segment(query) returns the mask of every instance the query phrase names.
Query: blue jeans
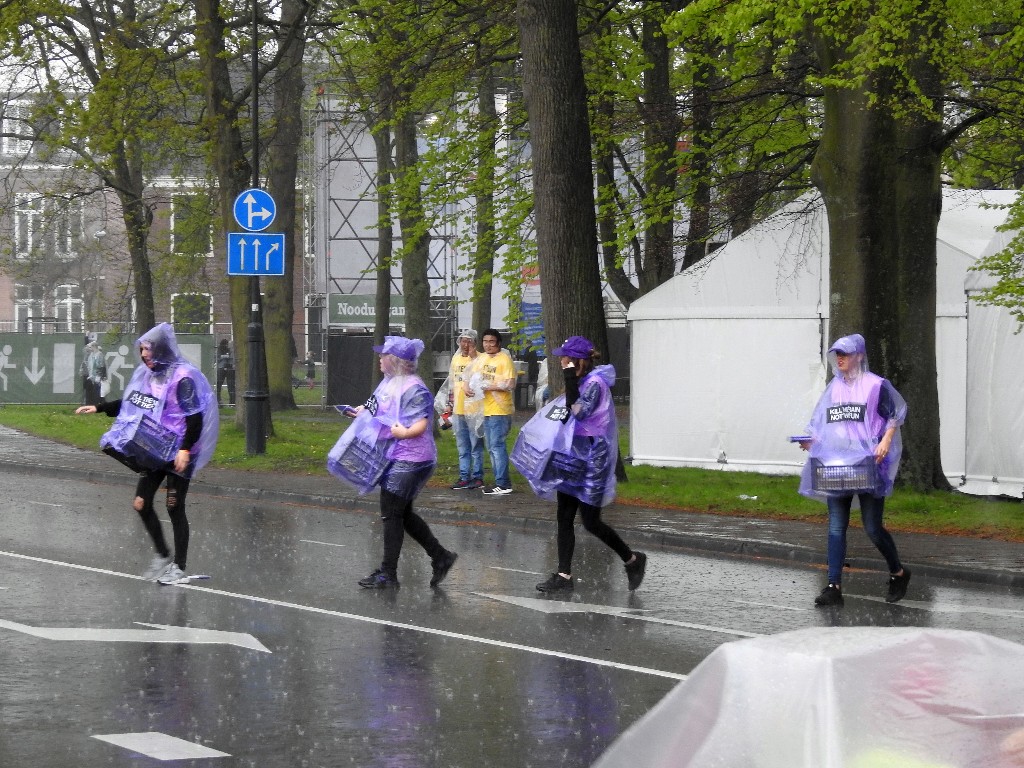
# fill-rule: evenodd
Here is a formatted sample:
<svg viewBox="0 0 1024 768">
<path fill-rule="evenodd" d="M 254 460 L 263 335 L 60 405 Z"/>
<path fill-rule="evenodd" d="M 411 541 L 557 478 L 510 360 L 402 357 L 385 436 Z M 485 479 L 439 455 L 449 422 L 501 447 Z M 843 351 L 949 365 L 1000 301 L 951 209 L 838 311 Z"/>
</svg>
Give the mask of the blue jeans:
<svg viewBox="0 0 1024 768">
<path fill-rule="evenodd" d="M 827 502 L 829 517 L 828 546 L 828 580 L 830 584 L 840 584 L 846 555 L 846 536 L 849 523 L 853 495 L 837 497 L 828 497 Z M 882 524 L 885 497 L 875 497 L 869 493 L 858 494 L 860 502 L 862 524 L 868 537 L 881 553 L 885 559 L 891 574 L 899 572 L 902 568 L 894 540 Z"/>
<path fill-rule="evenodd" d="M 512 415 L 484 416 L 484 433 L 487 449 L 490 454 L 496 487 L 511 488 L 511 483 L 509 475 L 509 463 L 506 439 L 511 427 Z"/>
<path fill-rule="evenodd" d="M 464 415 L 453 414 L 451 418 L 458 455 L 459 467 L 459 479 L 464 481 L 473 480 L 482 480 L 483 474 L 483 466 L 484 444 L 483 439 L 471 428 Z"/>
</svg>

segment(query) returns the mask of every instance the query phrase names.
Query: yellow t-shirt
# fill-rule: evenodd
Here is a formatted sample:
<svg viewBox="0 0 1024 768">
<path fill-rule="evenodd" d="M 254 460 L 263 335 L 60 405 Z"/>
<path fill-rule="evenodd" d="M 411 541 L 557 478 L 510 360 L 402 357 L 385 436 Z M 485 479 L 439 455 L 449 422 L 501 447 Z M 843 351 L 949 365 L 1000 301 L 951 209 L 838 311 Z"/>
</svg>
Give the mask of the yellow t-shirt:
<svg viewBox="0 0 1024 768">
<path fill-rule="evenodd" d="M 449 385 L 454 396 L 453 405 L 453 413 L 457 415 L 465 415 L 464 405 L 465 397 L 465 392 L 462 384 L 464 380 L 464 373 L 467 367 L 473 362 L 474 358 L 462 354 L 461 349 L 453 355 L 449 370 Z"/>
<path fill-rule="evenodd" d="M 475 369 L 481 372 L 486 386 L 507 386 L 509 389 L 495 390 L 486 390 L 484 396 L 484 416 L 509 415 L 514 414 L 513 389 L 515 385 L 517 373 L 511 357 L 507 351 L 501 350 L 494 355 L 482 354 L 478 360 Z"/>
</svg>

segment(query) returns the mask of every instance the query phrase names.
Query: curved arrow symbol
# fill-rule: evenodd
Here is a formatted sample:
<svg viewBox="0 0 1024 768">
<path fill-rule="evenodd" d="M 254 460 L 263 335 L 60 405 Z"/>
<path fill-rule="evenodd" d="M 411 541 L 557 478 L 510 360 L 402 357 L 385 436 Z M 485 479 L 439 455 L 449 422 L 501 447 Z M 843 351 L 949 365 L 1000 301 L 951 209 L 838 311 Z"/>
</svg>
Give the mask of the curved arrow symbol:
<svg viewBox="0 0 1024 768">
<path fill-rule="evenodd" d="M 252 636 L 248 634 L 196 628 L 180 627 L 140 622 L 134 622 L 141 626 L 154 628 L 145 630 L 139 629 L 56 628 L 44 627 L 35 627 L 0 619 L 0 627 L 45 639 L 67 641 L 127 642 L 210 644 L 225 644 L 270 653 L 268 649 Z"/>
</svg>

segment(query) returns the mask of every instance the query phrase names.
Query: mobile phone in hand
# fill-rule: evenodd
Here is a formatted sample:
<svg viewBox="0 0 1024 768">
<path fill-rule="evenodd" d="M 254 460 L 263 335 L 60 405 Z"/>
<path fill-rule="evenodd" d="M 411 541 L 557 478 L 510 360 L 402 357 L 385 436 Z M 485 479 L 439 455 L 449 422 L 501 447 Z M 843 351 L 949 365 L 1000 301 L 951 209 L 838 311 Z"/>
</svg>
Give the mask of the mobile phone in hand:
<svg viewBox="0 0 1024 768">
<path fill-rule="evenodd" d="M 354 418 L 357 415 L 355 407 L 347 404 L 341 404 L 335 406 L 336 410 L 343 415 L 350 418 Z"/>
</svg>

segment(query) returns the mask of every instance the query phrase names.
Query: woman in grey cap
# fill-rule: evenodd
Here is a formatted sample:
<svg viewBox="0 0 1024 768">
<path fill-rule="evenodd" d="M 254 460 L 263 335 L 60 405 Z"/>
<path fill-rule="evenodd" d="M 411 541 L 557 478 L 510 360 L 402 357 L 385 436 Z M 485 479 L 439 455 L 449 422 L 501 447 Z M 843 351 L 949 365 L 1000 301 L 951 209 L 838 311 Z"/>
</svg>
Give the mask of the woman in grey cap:
<svg viewBox="0 0 1024 768">
<path fill-rule="evenodd" d="M 814 602 L 821 607 L 843 605 L 841 581 L 846 555 L 846 540 L 853 497 L 858 496 L 864 530 L 886 560 L 890 573 L 886 601 L 892 603 L 899 601 L 906 593 L 911 574 L 901 563 L 893 538 L 882 524 L 885 497 L 891 495 L 902 452 L 900 429 L 907 415 L 907 403 L 890 382 L 869 371 L 864 337 L 857 333 L 838 339 L 830 348 L 828 354 L 834 374 L 815 408 L 806 434 L 793 439 L 810 453 L 802 474 L 799 492 L 803 495 L 825 501 L 829 511 L 828 550 L 828 583 Z"/>
</svg>

